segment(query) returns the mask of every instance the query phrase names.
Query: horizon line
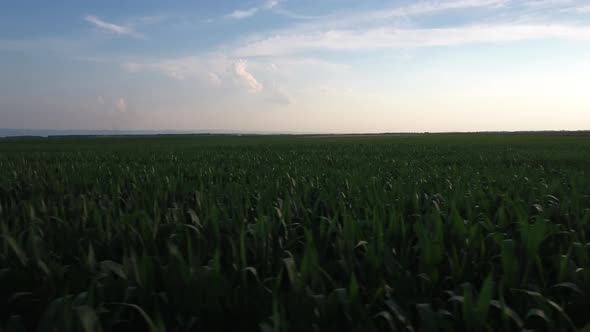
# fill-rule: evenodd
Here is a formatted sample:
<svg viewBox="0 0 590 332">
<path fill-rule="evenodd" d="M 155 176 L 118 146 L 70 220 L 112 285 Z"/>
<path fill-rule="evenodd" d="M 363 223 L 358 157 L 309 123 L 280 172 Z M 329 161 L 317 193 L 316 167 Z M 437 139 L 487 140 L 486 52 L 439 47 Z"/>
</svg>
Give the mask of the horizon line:
<svg viewBox="0 0 590 332">
<path fill-rule="evenodd" d="M 91 136 L 145 136 L 168 135 L 199 135 L 242 136 L 272 136 L 276 135 L 293 136 L 366 136 L 409 135 L 448 134 L 506 134 L 565 133 L 573 133 L 575 134 L 586 133 L 590 134 L 590 129 L 570 130 L 565 129 L 527 130 L 490 130 L 470 131 L 466 130 L 448 131 L 410 131 L 356 132 L 344 132 L 282 131 L 242 130 L 169 130 L 147 129 L 125 130 L 95 129 L 24 129 L 0 128 L 0 138 L 37 137 L 41 138 L 58 137 Z"/>
</svg>

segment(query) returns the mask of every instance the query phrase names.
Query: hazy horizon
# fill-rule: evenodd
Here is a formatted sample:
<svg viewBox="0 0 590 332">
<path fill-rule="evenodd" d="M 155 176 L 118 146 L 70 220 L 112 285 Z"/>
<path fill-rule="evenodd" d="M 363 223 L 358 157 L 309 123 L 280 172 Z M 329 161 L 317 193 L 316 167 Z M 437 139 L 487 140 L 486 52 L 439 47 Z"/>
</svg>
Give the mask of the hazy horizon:
<svg viewBox="0 0 590 332">
<path fill-rule="evenodd" d="M 4 4 L 0 19 L 0 128 L 20 130 L 69 131 L 138 131 L 318 133 L 446 132 L 590 130 L 590 99 L 585 88 L 590 85 L 590 1 L 546 0 L 351 1 L 347 0 L 250 0 L 215 2 L 104 1 L 99 3 L 21 1 Z"/>
</svg>

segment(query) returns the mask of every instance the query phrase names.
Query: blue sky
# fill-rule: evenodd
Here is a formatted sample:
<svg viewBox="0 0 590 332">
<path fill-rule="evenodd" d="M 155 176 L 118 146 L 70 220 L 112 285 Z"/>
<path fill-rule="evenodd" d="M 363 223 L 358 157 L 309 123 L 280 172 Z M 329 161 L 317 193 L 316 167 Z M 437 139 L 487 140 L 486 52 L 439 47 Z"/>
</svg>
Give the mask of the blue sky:
<svg viewBox="0 0 590 332">
<path fill-rule="evenodd" d="M 23 1 L 3 1 L 0 13 L 0 128 L 142 130 L 212 130 L 321 132 L 444 131 L 590 129 L 590 5 L 590 1 L 546 0 L 349 1 L 345 0 L 151 1 Z"/>
</svg>

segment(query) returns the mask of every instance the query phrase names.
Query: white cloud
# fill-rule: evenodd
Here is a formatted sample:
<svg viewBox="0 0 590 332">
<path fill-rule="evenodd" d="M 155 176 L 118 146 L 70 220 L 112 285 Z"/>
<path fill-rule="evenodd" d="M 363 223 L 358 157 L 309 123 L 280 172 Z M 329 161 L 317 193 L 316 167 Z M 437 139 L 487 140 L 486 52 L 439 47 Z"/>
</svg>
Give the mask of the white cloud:
<svg viewBox="0 0 590 332">
<path fill-rule="evenodd" d="M 258 10 L 258 8 L 254 7 L 246 10 L 236 10 L 229 14 L 225 16 L 226 18 L 239 19 L 250 17 L 254 15 L 255 15 Z"/>
<path fill-rule="evenodd" d="M 271 9 L 277 6 L 280 2 L 279 0 L 268 0 L 263 6 L 264 9 Z"/>
<path fill-rule="evenodd" d="M 288 105 L 297 102 L 293 96 L 297 96 L 300 106 L 308 101 L 302 95 L 326 92 L 318 87 L 333 82 L 340 94 L 352 94 L 338 85 L 351 77 L 352 66 L 321 61 L 318 52 L 358 52 L 390 50 L 400 50 L 394 53 L 411 52 L 414 48 L 485 43 L 504 43 L 543 39 L 557 39 L 590 40 L 590 25 L 576 24 L 570 21 L 549 20 L 523 21 L 518 19 L 519 14 L 512 15 L 511 9 L 526 9 L 525 2 L 516 3 L 512 0 L 451 0 L 411 2 L 409 5 L 382 11 L 375 10 L 319 19 L 312 19 L 303 24 L 296 24 L 284 29 L 250 36 L 208 51 L 189 56 L 154 59 L 136 59 L 123 65 L 130 72 L 155 72 L 177 80 L 190 80 L 189 84 L 205 94 L 224 95 L 240 98 L 239 92 L 245 90 L 257 96 L 245 97 L 274 104 Z M 395 25 L 396 17 L 444 14 L 450 10 L 476 10 L 479 18 L 483 12 L 499 14 L 474 21 L 470 19 L 462 20 L 459 25 L 446 25 L 424 28 L 414 24 Z M 361 82 L 354 86 L 356 91 L 371 84 Z M 270 8 L 277 7 L 278 1 L 268 1 L 266 6 Z M 264 10 L 265 6 L 261 5 L 252 14 Z M 248 17 L 245 13 L 236 16 Z"/>
<path fill-rule="evenodd" d="M 183 80 L 190 77 L 197 76 L 201 73 L 202 61 L 197 57 L 184 57 L 186 58 L 172 59 L 167 59 L 151 61 L 132 61 L 124 64 L 124 68 L 128 71 L 134 73 L 144 71 L 158 71 L 169 77 L 179 80 Z"/>
<path fill-rule="evenodd" d="M 323 51 L 367 51 L 393 49 L 407 49 L 420 47 L 461 45 L 471 43 L 497 43 L 539 39 L 560 39 L 589 40 L 590 27 L 587 23 L 553 18 L 547 12 L 542 15 L 531 11 L 533 7 L 559 6 L 571 9 L 572 0 L 531 0 L 527 1 L 505 0 L 450 0 L 446 1 L 416 1 L 407 5 L 374 10 L 335 13 L 316 18 L 311 18 L 302 23 L 283 29 L 249 36 L 236 43 L 231 51 L 233 56 L 239 58 L 262 56 L 288 56 Z M 475 21 L 461 20 L 459 24 L 424 28 L 414 24 L 412 18 L 427 15 L 441 15 L 452 10 L 472 10 L 479 14 L 488 13 L 487 18 Z M 581 6 L 575 10 L 582 13 L 585 7 Z"/>
<path fill-rule="evenodd" d="M 317 90 L 323 94 L 331 94 L 340 95 L 340 96 L 353 93 L 353 89 L 351 88 L 344 88 L 336 86 L 328 85 L 320 85 Z"/>
<path fill-rule="evenodd" d="M 209 79 L 212 85 L 217 86 L 217 87 L 221 86 L 222 81 L 218 74 L 213 73 L 209 73 Z"/>
<path fill-rule="evenodd" d="M 116 110 L 121 113 L 125 113 L 127 110 L 127 103 L 124 97 L 120 97 L 120 98 L 116 100 L 115 105 Z"/>
<path fill-rule="evenodd" d="M 96 102 L 100 105 L 104 105 L 105 103 L 104 98 L 102 96 L 98 96 L 96 101 L 98 101 Z"/>
<path fill-rule="evenodd" d="M 95 26 L 101 29 L 120 35 L 125 35 L 134 37 L 138 38 L 142 38 L 143 36 L 135 31 L 130 27 L 107 22 L 93 15 L 88 15 L 84 17 L 84 20 L 91 23 Z"/>
<path fill-rule="evenodd" d="M 250 92 L 255 93 L 262 91 L 264 87 L 247 68 L 247 62 L 244 60 L 228 58 L 222 55 L 216 54 L 203 54 L 199 56 L 192 56 L 177 58 L 171 58 L 148 61 L 144 60 L 134 61 L 124 63 L 123 66 L 127 71 L 132 73 L 150 71 L 158 72 L 176 80 L 181 80 L 196 79 L 209 85 L 215 87 L 221 87 L 226 82 L 233 82 L 238 86 L 245 89 Z"/>
<path fill-rule="evenodd" d="M 322 32 L 300 33 L 296 31 L 276 35 L 247 43 L 234 49 L 235 56 L 240 57 L 263 56 L 279 56 L 316 51 L 367 51 L 385 49 L 399 49 L 436 46 L 447 46 L 471 43 L 493 43 L 552 38 L 580 40 L 590 40 L 590 26 L 550 24 L 490 24 L 447 28 L 421 29 L 403 29 L 383 27 L 366 30 L 333 30 Z"/>
<path fill-rule="evenodd" d="M 453 0 L 449 1 L 436 1 L 416 2 L 410 5 L 393 9 L 388 11 L 374 11 L 371 16 L 378 18 L 383 18 L 403 16 L 407 15 L 410 16 L 425 14 L 429 14 L 443 11 L 461 9 L 480 8 L 484 7 L 495 8 L 501 7 L 507 4 L 510 0 Z"/>
<path fill-rule="evenodd" d="M 268 102 L 283 105 L 289 105 L 296 104 L 295 98 L 293 97 L 283 89 L 275 85 L 271 88 L 266 90 L 267 94 L 265 100 Z"/>
<path fill-rule="evenodd" d="M 529 1 L 525 1 L 524 4 L 525 6 L 533 8 L 542 8 L 567 5 L 573 4 L 575 0 L 531 0 Z"/>
<path fill-rule="evenodd" d="M 239 60 L 235 62 L 233 68 L 236 81 L 247 88 L 249 92 L 254 93 L 259 92 L 263 90 L 263 85 L 257 81 L 255 77 L 246 69 L 247 63 L 245 60 Z"/>
<path fill-rule="evenodd" d="M 123 68 L 132 73 L 150 71 L 159 72 L 171 78 L 178 80 L 183 80 L 195 78 L 211 82 L 220 83 L 222 74 L 230 70 L 232 61 L 222 55 L 214 54 L 202 54 L 198 56 L 190 56 L 174 58 L 168 58 L 149 60 L 140 60 L 130 61 L 123 64 Z M 212 78 L 213 75 L 220 80 Z"/>
<path fill-rule="evenodd" d="M 590 5 L 585 5 L 587 6 L 583 6 L 575 7 L 574 10 L 575 12 L 580 13 L 590 13 Z"/>
<path fill-rule="evenodd" d="M 511 0 L 447 0 L 445 1 L 413 1 L 409 5 L 388 7 L 382 8 L 375 10 L 339 12 L 321 16 L 310 16 L 295 14 L 286 10 L 280 10 L 279 13 L 291 18 L 304 20 L 306 21 L 297 28 L 308 31 L 345 28 L 357 28 L 361 26 L 368 28 L 378 25 L 386 24 L 390 25 L 395 22 L 407 23 L 407 20 L 415 17 L 427 15 L 436 15 L 447 11 L 458 10 L 495 10 L 507 7 L 511 2 Z"/>
<path fill-rule="evenodd" d="M 276 7 L 280 4 L 281 0 L 268 0 L 259 7 L 254 7 L 244 10 L 236 10 L 226 15 L 225 14 L 225 18 L 238 19 L 242 19 L 254 16 L 257 13 L 262 10 L 270 10 Z"/>
<path fill-rule="evenodd" d="M 137 59 L 122 63 L 121 67 L 129 73 L 150 72 L 156 72 L 177 80 L 197 79 L 218 85 L 233 78 L 235 69 L 234 64 L 240 62 L 239 57 L 231 58 L 219 53 L 207 53 L 191 56 L 156 59 Z M 275 76 L 283 74 L 296 75 L 303 73 L 316 73 L 320 71 L 329 71 L 329 73 L 341 73 L 350 69 L 350 65 L 330 62 L 312 58 L 293 57 L 293 58 L 287 57 L 283 58 L 263 59 L 248 59 L 248 71 Z"/>
</svg>

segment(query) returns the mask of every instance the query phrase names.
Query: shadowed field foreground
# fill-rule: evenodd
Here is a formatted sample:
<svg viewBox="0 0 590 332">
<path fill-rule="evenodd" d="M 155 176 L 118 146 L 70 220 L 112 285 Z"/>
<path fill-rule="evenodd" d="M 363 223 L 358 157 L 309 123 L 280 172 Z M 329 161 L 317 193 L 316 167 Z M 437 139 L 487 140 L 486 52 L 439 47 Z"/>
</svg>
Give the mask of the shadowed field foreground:
<svg viewBox="0 0 590 332">
<path fill-rule="evenodd" d="M 4 331 L 210 331 L 226 329 L 276 331 L 399 331 L 466 330 L 513 331 L 528 329 L 552 331 L 590 329 L 590 167 L 590 137 L 518 135 L 427 135 L 420 136 L 362 137 L 275 137 L 185 136 L 85 138 L 0 139 L 0 328 Z"/>
</svg>

